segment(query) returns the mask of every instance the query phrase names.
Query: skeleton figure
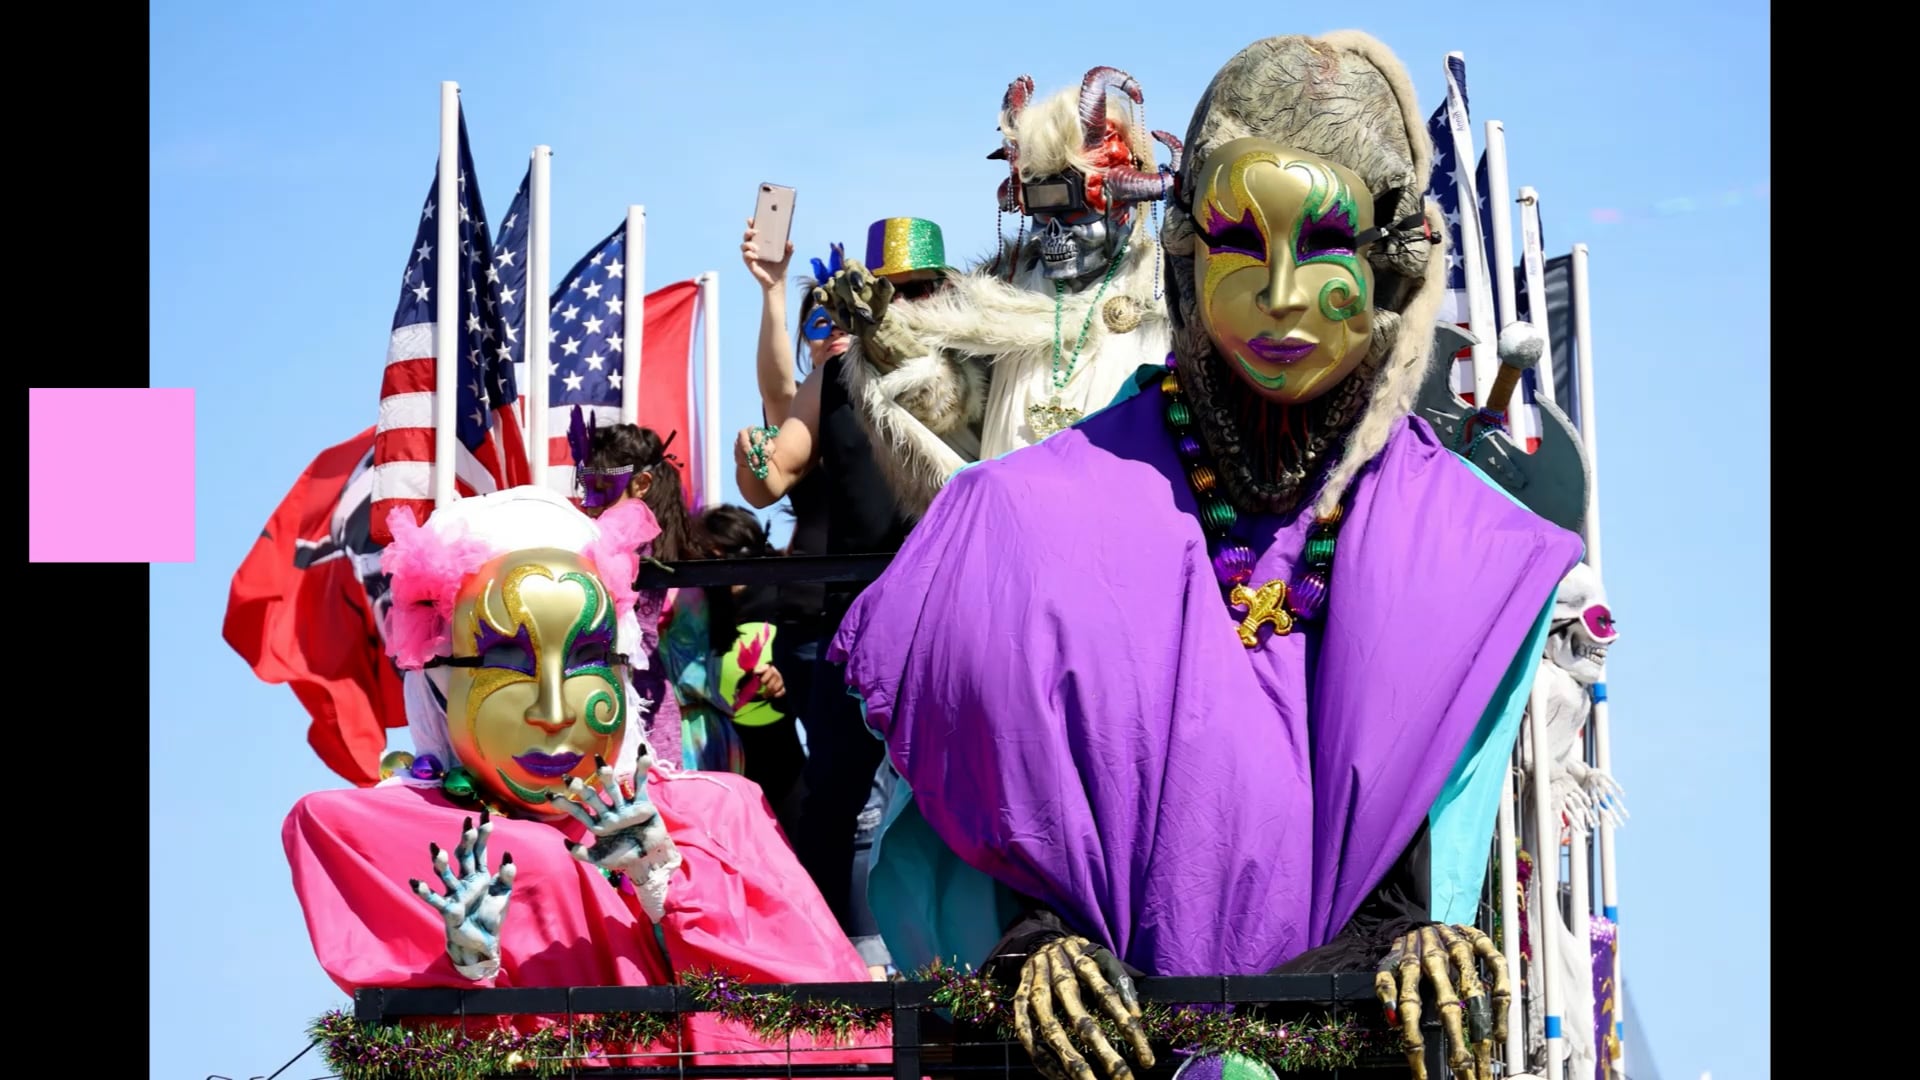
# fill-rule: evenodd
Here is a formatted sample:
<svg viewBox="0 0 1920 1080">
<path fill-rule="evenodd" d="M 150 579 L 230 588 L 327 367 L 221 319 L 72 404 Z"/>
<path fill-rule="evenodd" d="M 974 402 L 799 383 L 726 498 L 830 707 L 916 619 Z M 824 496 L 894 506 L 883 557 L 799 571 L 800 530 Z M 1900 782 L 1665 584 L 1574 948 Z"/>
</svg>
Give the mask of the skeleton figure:
<svg viewBox="0 0 1920 1080">
<path fill-rule="evenodd" d="M 1029 75 L 1014 80 L 1003 97 L 999 123 L 1003 144 L 988 157 L 1009 164 L 997 196 L 1000 212 L 1024 215 L 1017 238 L 979 266 L 949 278 L 950 289 L 908 305 L 890 304 L 892 288 L 854 260 L 821 284 L 817 295 L 836 323 L 856 337 L 843 370 L 848 389 L 902 510 L 918 518 L 954 471 L 973 461 L 991 459 L 1046 438 L 1109 404 L 1141 365 L 1162 363 L 1170 345 L 1162 292 L 1162 256 L 1145 208 L 1163 197 L 1179 164 L 1179 141 L 1164 131 L 1150 135 L 1172 151 L 1172 168 L 1156 169 L 1149 135 L 1133 115 L 1145 99 L 1135 79 L 1116 68 L 1089 70 L 1080 87 L 1037 102 Z"/>
<path fill-rule="evenodd" d="M 1581 562 L 1563 579 L 1556 596 L 1552 630 L 1538 675 L 1545 690 L 1553 811 L 1571 826 L 1589 830 L 1604 820 L 1617 826 L 1626 816 L 1619 787 L 1610 775 L 1584 762 L 1584 733 L 1593 708 L 1592 688 L 1603 676 L 1606 653 L 1618 636 L 1601 581 L 1589 565 Z M 1533 748 L 1529 737 L 1522 735 L 1522 766 L 1531 769 Z"/>
<path fill-rule="evenodd" d="M 1556 594 L 1552 628 L 1537 676 L 1544 691 L 1550 762 L 1550 806 L 1565 829 L 1588 833 L 1603 821 L 1618 826 L 1626 817 L 1621 790 L 1610 775 L 1584 761 L 1584 735 L 1593 707 L 1593 687 L 1603 679 L 1606 656 L 1618 633 L 1599 575 L 1585 562 L 1575 565 L 1563 579 Z M 1559 969 L 1558 984 L 1566 995 L 1560 1010 L 1568 1019 L 1568 1076 L 1593 1074 L 1598 1047 L 1584 1035 L 1592 1030 L 1595 1001 L 1588 963 L 1592 946 L 1588 933 L 1575 933 L 1560 916 L 1559 904 L 1534 903 L 1527 910 L 1529 934 L 1536 941 L 1546 934 L 1554 935 Z M 1529 982 L 1529 1048 L 1534 1055 L 1545 1053 L 1543 978 Z M 1531 782 L 1534 749 L 1530 724 L 1522 729 L 1521 754 L 1523 785 Z M 1561 837 L 1551 840 L 1557 851 Z"/>
</svg>

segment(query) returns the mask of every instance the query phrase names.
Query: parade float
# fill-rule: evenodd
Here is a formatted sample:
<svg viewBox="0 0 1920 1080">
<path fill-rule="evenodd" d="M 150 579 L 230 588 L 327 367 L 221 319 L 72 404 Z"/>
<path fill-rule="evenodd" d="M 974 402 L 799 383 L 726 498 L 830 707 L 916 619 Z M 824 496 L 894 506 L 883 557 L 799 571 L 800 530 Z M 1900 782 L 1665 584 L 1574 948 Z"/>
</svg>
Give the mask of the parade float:
<svg viewBox="0 0 1920 1080">
<path fill-rule="evenodd" d="M 633 501 L 591 515 L 588 463 L 561 433 L 582 420 L 687 432 L 686 488 L 697 507 L 720 493 L 715 274 L 646 292 L 640 206 L 556 284 L 548 275 L 548 148 L 539 147 L 497 237 L 489 231 L 455 85 L 443 84 L 440 161 L 403 279 L 375 427 L 320 455 L 235 576 L 226 637 L 264 680 L 292 683 L 313 719 L 309 743 L 354 788 L 300 798 L 282 833 L 319 964 L 352 1002 L 313 1021 L 308 1048 L 340 1076 L 923 1077 L 1021 1073 L 1048 1077 L 1493 1076 L 1626 1080 L 1614 843 L 1624 812 L 1613 780 L 1604 664 L 1617 635 L 1602 577 L 1587 248 L 1546 260 L 1536 191 L 1509 197 L 1504 130 L 1490 121 L 1476 169 L 1462 57 L 1446 57 L 1446 101 L 1428 116 L 1391 51 L 1364 34 L 1256 41 L 1217 75 L 1164 166 L 1142 155 L 1144 126 L 1105 123 L 1108 91 L 1141 100 L 1125 73 L 1096 68 L 1077 100 L 1090 150 L 1036 166 L 1039 128 L 1020 126 L 1032 80 L 1017 80 L 1003 100 L 1000 211 L 1033 212 L 1024 186 L 1086 190 L 1085 162 L 1126 180 L 1106 206 L 1166 197 L 1159 236 L 1126 229 L 1165 257 L 1141 306 L 1165 304 L 1171 355 L 1130 377 L 1111 407 L 1061 412 L 1026 448 L 972 464 L 934 493 L 904 555 L 653 562 L 654 518 Z M 836 644 L 905 785 L 874 878 L 899 902 L 888 933 L 899 976 L 871 982 L 749 782 L 663 760 L 647 676 L 669 590 L 800 581 L 874 581 Z M 1038 489 L 1089 469 L 1164 495 L 1164 508 L 1028 503 L 1019 540 L 967 560 L 969 522 L 1004 520 L 1008 484 Z M 1005 761 L 910 729 L 958 718 L 1008 722 L 999 739 L 1032 737 L 1055 790 L 1086 788 L 1084 820 L 1012 791 Z M 1004 577 L 1074 538 L 1057 514 L 1139 543 L 1067 581 Z M 905 340 L 880 328 L 875 282 L 856 259 L 821 283 L 823 306 L 867 347 Z M 1143 625 L 1204 611 L 1145 663 L 1138 627 L 1102 642 L 1095 592 L 1134 591 Z M 1173 715 L 1196 696 L 1220 716 L 1259 700 L 1302 756 L 1281 763 L 1264 712 L 1223 743 Z M 1047 632 L 958 618 L 965 588 L 1021 593 Z M 1285 285 L 1319 334 L 1297 357 L 1258 347 Z M 1400 667 L 1373 670 L 1366 709 L 1326 691 L 1391 636 Z M 1475 628 L 1399 627 L 1372 603 L 1452 608 Z M 1104 741 L 1096 724 L 1132 709 L 1130 727 L 1171 709 L 1146 750 Z M 1139 756 L 1125 782 L 1072 771 L 1086 753 Z M 1170 588 L 1128 568 L 1178 564 L 1183 547 L 1200 560 Z M 1193 681 L 1152 686 L 1127 667 L 1191 668 Z M 1363 714 L 1395 700 L 1404 731 L 1372 732 Z M 947 636 L 920 641 L 888 621 L 929 619 Z M 913 679 L 954 693 L 915 714 Z M 954 687 L 1017 683 L 1011 705 Z M 1312 791 L 1312 774 L 1355 776 L 1353 791 Z M 941 341 L 962 376 L 980 355 Z M 1516 270 L 1509 208 L 1523 223 Z"/>
</svg>

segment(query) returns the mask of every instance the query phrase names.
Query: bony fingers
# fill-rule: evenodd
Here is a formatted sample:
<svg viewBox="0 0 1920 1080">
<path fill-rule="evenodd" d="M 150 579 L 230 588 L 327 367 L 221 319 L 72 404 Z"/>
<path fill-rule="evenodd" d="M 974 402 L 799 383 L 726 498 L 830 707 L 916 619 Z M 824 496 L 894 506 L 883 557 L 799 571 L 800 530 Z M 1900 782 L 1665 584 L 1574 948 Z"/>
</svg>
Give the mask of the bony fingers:
<svg viewBox="0 0 1920 1080">
<path fill-rule="evenodd" d="M 435 894 L 427 884 L 417 879 L 410 879 L 409 885 L 412 891 L 436 910 L 445 913 L 445 903 L 441 897 Z"/>
<path fill-rule="evenodd" d="M 488 890 L 491 895 L 504 897 L 510 894 L 514 883 L 517 877 L 517 866 L 513 861 L 511 853 L 505 853 L 503 857 L 499 873 L 494 876 L 493 883 Z"/>
<path fill-rule="evenodd" d="M 1031 986 L 1034 978 L 1036 963 L 1033 957 L 1022 968 L 1021 976 L 1012 1003 L 1016 1035 L 1023 1048 L 1038 1063 L 1030 1009 L 1031 999 Z"/>
<path fill-rule="evenodd" d="M 473 854 L 474 868 L 482 874 L 488 871 L 488 843 L 493 830 L 493 825 L 488 808 L 483 807 Z"/>
<path fill-rule="evenodd" d="M 571 792 L 585 801 L 591 808 L 597 818 L 602 818 L 611 813 L 612 809 L 593 786 L 587 784 L 577 776 L 569 778 L 568 787 Z"/>
<path fill-rule="evenodd" d="M 626 804 L 614 770 L 601 755 L 595 755 L 596 777 L 616 810 L 624 809 Z"/>
<path fill-rule="evenodd" d="M 1421 961 L 1427 976 L 1433 985 L 1448 1052 L 1449 1063 L 1456 1073 L 1465 1074 L 1471 1069 L 1472 1057 L 1461 1019 L 1463 1005 L 1454 987 L 1448 971 L 1449 960 L 1441 937 L 1434 927 L 1426 927 L 1421 932 Z"/>
<path fill-rule="evenodd" d="M 1120 995 L 1120 999 L 1132 1016 L 1139 1017 L 1141 1012 L 1137 990 L 1131 977 L 1114 954 L 1104 949 L 1098 949 L 1092 954 L 1099 970 Z"/>
<path fill-rule="evenodd" d="M 1155 1058 L 1140 1018 L 1141 1014 L 1131 978 L 1110 952 L 1081 943 L 1069 941 L 1066 950 L 1081 981 L 1094 991 L 1106 1014 L 1118 1025 L 1135 1058 L 1144 1069 L 1155 1066 Z"/>
<path fill-rule="evenodd" d="M 1073 1047 L 1055 1013 L 1053 997 L 1053 979 L 1052 950 L 1050 946 L 1038 952 L 1034 962 L 1037 966 L 1031 988 L 1032 1007 L 1038 1038 L 1059 1060 L 1065 1071 L 1072 1077 L 1081 1078 L 1091 1073 L 1091 1067 Z"/>
<path fill-rule="evenodd" d="M 447 853 L 435 843 L 430 842 L 430 852 L 436 875 L 445 887 L 449 895 L 457 891 L 457 881 L 452 871 Z"/>
<path fill-rule="evenodd" d="M 549 801 L 556 803 L 566 812 L 591 830 L 598 824 L 595 819 L 581 804 L 556 793 L 549 793 L 548 797 Z"/>
<path fill-rule="evenodd" d="M 1130 1080 L 1131 1072 L 1123 1058 L 1106 1038 L 1094 1016 L 1088 1012 L 1073 983 L 1073 972 L 1062 968 L 1055 968 L 1056 989 L 1074 1040 L 1100 1062 L 1102 1070 L 1111 1080 Z M 1109 1002 L 1104 1000 L 1111 991 L 1100 995 L 1110 1012 L 1117 1007 L 1117 1001 Z"/>
<path fill-rule="evenodd" d="M 455 853 L 459 874 L 463 878 L 474 873 L 474 851 L 478 842 L 478 834 L 471 818 L 464 819 L 460 840 L 456 846 Z"/>
</svg>

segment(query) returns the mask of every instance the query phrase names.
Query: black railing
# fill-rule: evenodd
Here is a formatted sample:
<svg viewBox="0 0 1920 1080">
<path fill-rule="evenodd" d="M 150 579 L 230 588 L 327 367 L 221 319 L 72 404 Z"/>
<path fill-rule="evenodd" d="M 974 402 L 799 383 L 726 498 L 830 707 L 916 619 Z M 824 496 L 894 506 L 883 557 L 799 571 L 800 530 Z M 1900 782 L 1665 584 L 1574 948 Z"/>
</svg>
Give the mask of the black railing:
<svg viewBox="0 0 1920 1080">
<path fill-rule="evenodd" d="M 578 1076 L 656 1080 L 752 1080 L 766 1076 L 804 1080 L 837 1077 L 907 1080 L 994 1076 L 1032 1080 L 1040 1076 L 1018 1041 L 991 1039 L 974 1030 L 959 1030 L 933 1000 L 938 984 L 925 982 L 867 982 L 741 987 L 756 993 L 782 994 L 797 1001 L 829 1001 L 882 1012 L 892 1020 L 889 1047 L 842 1047 L 888 1054 L 885 1064 L 806 1063 L 810 1050 L 785 1048 L 786 1060 L 777 1065 L 692 1064 L 690 1058 L 724 1058 L 725 1053 L 658 1051 L 611 1059 L 609 1065 L 578 1069 Z M 681 1016 L 713 1011 L 687 986 L 483 989 L 362 989 L 354 996 L 355 1020 L 362 1025 L 391 1025 L 410 1020 L 521 1016 L 564 1018 L 640 1013 Z M 1348 973 L 1213 977 L 1145 978 L 1137 986 L 1142 1002 L 1166 1005 L 1227 1005 L 1264 1011 L 1272 1021 L 1353 1018 L 1376 1033 L 1386 1031 L 1370 974 Z M 1377 1050 L 1344 1069 L 1288 1071 L 1290 1080 L 1408 1076 L 1406 1057 L 1398 1050 Z M 1422 1029 L 1429 1077 L 1448 1076 L 1439 1012 L 1428 1004 Z M 1136 1080 L 1166 1080 L 1184 1060 L 1156 1046 L 1158 1061 L 1153 1069 L 1135 1072 Z M 756 1053 L 782 1052 L 782 1046 L 770 1045 Z M 1374 1046 L 1393 1046 L 1387 1039 L 1374 1039 Z"/>
<path fill-rule="evenodd" d="M 876 579 L 893 559 L 890 553 L 844 555 L 801 555 L 686 561 L 671 563 L 649 562 L 642 565 L 637 587 L 645 589 L 803 584 L 863 584 Z"/>
</svg>

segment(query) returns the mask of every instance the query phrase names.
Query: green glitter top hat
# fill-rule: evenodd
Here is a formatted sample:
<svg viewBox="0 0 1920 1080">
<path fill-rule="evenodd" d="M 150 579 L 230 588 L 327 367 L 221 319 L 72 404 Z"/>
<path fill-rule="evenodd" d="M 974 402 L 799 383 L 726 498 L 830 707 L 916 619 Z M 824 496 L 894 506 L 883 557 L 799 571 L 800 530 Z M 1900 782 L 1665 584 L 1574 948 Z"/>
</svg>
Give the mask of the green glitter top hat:
<svg viewBox="0 0 1920 1080">
<path fill-rule="evenodd" d="M 919 271 L 952 271 L 946 264 L 943 235 L 939 226 L 931 220 L 897 217 L 878 220 L 870 226 L 867 239 L 866 264 L 869 271 L 877 276 L 888 276 Z"/>
</svg>

